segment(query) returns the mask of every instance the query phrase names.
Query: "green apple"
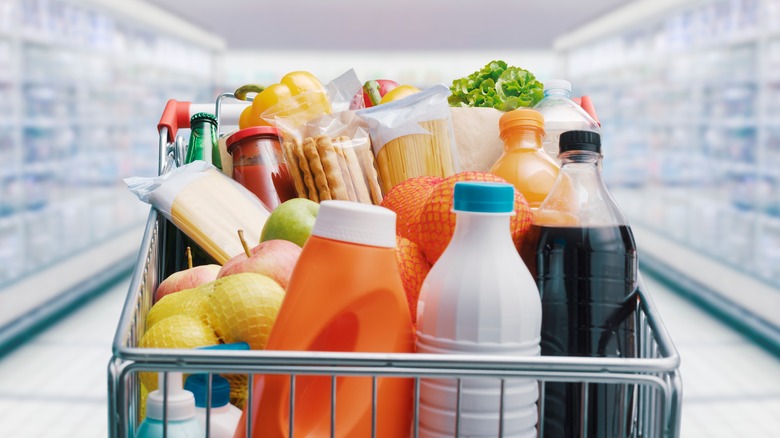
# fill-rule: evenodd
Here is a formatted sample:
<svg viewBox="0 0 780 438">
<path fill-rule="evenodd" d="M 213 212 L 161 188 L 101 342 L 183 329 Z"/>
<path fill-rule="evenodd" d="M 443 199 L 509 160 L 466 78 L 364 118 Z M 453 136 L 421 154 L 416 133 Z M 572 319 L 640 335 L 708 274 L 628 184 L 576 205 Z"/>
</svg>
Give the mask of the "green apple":
<svg viewBox="0 0 780 438">
<path fill-rule="evenodd" d="M 295 198 L 284 202 L 275 208 L 266 222 L 261 233 L 260 242 L 278 239 L 286 240 L 294 243 L 303 248 L 303 246 L 310 235 L 319 211 L 319 204 L 308 199 L 302 198 Z"/>
</svg>

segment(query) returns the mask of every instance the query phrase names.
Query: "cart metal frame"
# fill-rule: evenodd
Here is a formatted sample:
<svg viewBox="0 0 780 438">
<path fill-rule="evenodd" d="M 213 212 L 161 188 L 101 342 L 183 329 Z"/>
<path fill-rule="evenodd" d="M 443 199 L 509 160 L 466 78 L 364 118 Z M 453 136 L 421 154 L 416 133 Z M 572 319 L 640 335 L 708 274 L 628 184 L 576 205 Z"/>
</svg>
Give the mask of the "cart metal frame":
<svg viewBox="0 0 780 438">
<path fill-rule="evenodd" d="M 380 425 L 376 425 L 376 378 L 410 378 L 414 380 L 414 406 L 412 436 L 418 437 L 419 391 L 421 378 L 452 378 L 458 381 L 458 407 L 460 399 L 460 385 L 463 378 L 490 378 L 502 380 L 502 399 L 504 379 L 529 378 L 539 381 L 541 390 L 547 382 L 574 382 L 583 384 L 583 397 L 588 397 L 588 383 L 634 386 L 636 411 L 631 437 L 654 438 L 678 438 L 680 433 L 682 382 L 679 372 L 680 357 L 649 294 L 640 278 L 637 318 L 638 358 L 528 357 L 523 358 L 500 356 L 306 352 L 284 351 L 237 351 L 139 348 L 138 343 L 145 330 L 145 317 L 151 307 L 153 294 L 158 284 L 168 273 L 162 272 L 166 255 L 161 250 L 169 228 L 167 220 L 151 208 L 128 293 L 113 342 L 113 354 L 108 365 L 109 436 L 119 438 L 134 437 L 139 423 L 140 382 L 137 373 L 146 371 L 163 372 L 248 374 L 249 383 L 248 407 L 251 411 L 253 374 L 286 374 L 294 387 L 297 375 L 331 375 L 331 437 L 335 437 L 336 378 L 342 376 L 360 376 L 373 378 L 373 436 Z M 204 108 L 184 102 L 169 101 L 158 129 L 160 136 L 160 174 L 183 156 L 183 140 L 176 137 L 177 128 L 188 128 L 190 115 Z M 216 116 L 235 121 L 246 104 L 221 104 L 222 99 L 233 96 L 225 93 L 217 99 Z M 294 436 L 294 398 L 289 398 L 289 436 Z M 539 401 L 539 436 L 543 436 L 544 398 L 542 389 Z M 503 436 L 501 428 L 503 412 L 499 412 L 499 436 Z M 247 437 L 254 425 L 247 421 Z M 583 426 L 582 438 L 587 437 L 587 429 Z M 460 410 L 456 422 L 456 431 L 459 424 Z"/>
</svg>

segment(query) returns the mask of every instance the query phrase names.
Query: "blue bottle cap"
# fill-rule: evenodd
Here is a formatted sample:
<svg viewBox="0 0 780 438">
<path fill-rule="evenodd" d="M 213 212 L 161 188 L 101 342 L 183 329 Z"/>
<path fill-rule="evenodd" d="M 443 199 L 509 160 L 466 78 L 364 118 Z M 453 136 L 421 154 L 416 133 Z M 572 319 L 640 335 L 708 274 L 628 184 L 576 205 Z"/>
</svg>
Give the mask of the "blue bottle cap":
<svg viewBox="0 0 780 438">
<path fill-rule="evenodd" d="M 190 391 L 194 394 L 196 407 L 205 408 L 207 401 L 208 374 L 202 373 L 189 375 L 183 388 Z M 230 401 L 230 384 L 225 378 L 217 374 L 212 374 L 212 390 L 211 407 L 214 408 L 227 405 Z"/>
<path fill-rule="evenodd" d="M 245 342 L 236 342 L 238 343 L 219 344 L 208 346 L 201 347 L 197 347 L 198 349 L 211 350 L 222 350 L 220 351 L 228 350 L 241 351 L 246 350 L 250 350 L 249 344 Z"/>
<path fill-rule="evenodd" d="M 484 182 L 456 182 L 454 189 L 454 211 L 489 213 L 510 213 L 514 211 L 514 186 L 506 183 Z"/>
</svg>

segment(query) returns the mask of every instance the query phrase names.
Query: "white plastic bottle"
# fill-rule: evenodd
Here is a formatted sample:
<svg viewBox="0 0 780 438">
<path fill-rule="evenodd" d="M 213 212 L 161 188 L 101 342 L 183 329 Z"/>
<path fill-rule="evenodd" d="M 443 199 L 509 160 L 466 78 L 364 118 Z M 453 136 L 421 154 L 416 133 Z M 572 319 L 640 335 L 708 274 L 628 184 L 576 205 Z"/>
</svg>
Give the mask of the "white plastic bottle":
<svg viewBox="0 0 780 438">
<path fill-rule="evenodd" d="M 510 222 L 514 206 L 514 186 L 501 183 L 457 182 L 454 191 L 454 210 L 457 215 L 455 232 L 448 246 L 423 283 L 418 303 L 417 353 L 482 354 L 516 356 L 535 356 L 540 354 L 541 305 L 537 286 L 514 246 L 510 232 Z M 498 437 L 500 405 L 500 379 L 462 379 L 461 414 L 458 432 L 462 437 Z M 422 379 L 420 387 L 420 437 L 451 437 L 456 434 L 457 384 L 456 379 Z M 530 379 L 507 379 L 505 383 L 503 433 L 505 437 L 536 438 L 538 382 Z"/>
<path fill-rule="evenodd" d="M 544 87 L 544 98 L 533 108 L 542 113 L 545 120 L 544 128 L 546 133 L 543 139 L 543 149 L 550 157 L 559 162 L 559 137 L 563 132 L 579 130 L 600 133 L 599 124 L 579 105 L 571 99 L 571 82 L 560 79 L 553 79 L 545 82 Z"/>
<path fill-rule="evenodd" d="M 165 436 L 169 438 L 201 438 L 205 436 L 205 431 L 198 422 L 195 415 L 195 399 L 193 393 L 182 388 L 182 373 L 174 372 L 169 372 L 166 386 L 165 373 L 159 373 L 159 389 L 151 392 L 147 398 L 146 413 L 147 417 L 142 421 L 135 438 L 161 438 Z M 167 385 L 167 395 L 163 392 Z M 164 436 L 164 428 L 168 431 Z"/>
<path fill-rule="evenodd" d="M 203 430 L 207 430 L 207 415 L 208 421 L 209 438 L 233 438 L 241 415 L 242 411 L 230 403 L 230 384 L 227 379 L 217 374 L 212 374 L 211 401 L 211 409 L 207 411 L 208 379 L 208 374 L 192 374 L 186 379 L 185 389 L 190 391 L 195 395 L 196 416 Z"/>
</svg>

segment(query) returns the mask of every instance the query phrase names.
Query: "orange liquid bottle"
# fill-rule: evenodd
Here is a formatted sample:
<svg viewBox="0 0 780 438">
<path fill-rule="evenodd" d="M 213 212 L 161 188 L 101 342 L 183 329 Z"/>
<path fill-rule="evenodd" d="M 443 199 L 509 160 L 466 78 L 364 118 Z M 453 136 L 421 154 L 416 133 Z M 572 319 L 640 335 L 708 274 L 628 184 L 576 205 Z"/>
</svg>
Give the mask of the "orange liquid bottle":
<svg viewBox="0 0 780 438">
<path fill-rule="evenodd" d="M 542 149 L 542 140 L 544 136 L 544 118 L 538 111 L 523 108 L 507 112 L 500 117 L 499 124 L 500 136 L 505 146 L 505 151 L 493 166 L 490 172 L 503 178 L 514 186 L 525 197 L 533 211 L 537 209 L 550 191 L 557 178 L 559 167 Z"/>
<path fill-rule="evenodd" d="M 381 207 L 344 201 L 323 201 L 311 236 L 305 245 L 292 276 L 283 302 L 266 346 L 267 350 L 357 352 L 413 352 L 413 334 L 411 317 L 396 262 L 395 247 L 395 213 Z M 290 384 L 290 375 L 257 375 L 254 390 L 251 416 L 253 438 L 288 437 Z M 300 376 L 295 379 L 294 435 L 302 437 L 331 437 L 331 376 Z M 336 383 L 336 415 L 335 434 L 339 437 L 371 437 L 372 423 L 372 379 L 368 377 L 338 377 Z M 377 378 L 376 437 L 409 437 L 412 411 L 412 380 L 403 378 Z M 245 437 L 245 411 L 236 433 L 236 438 Z"/>
</svg>

